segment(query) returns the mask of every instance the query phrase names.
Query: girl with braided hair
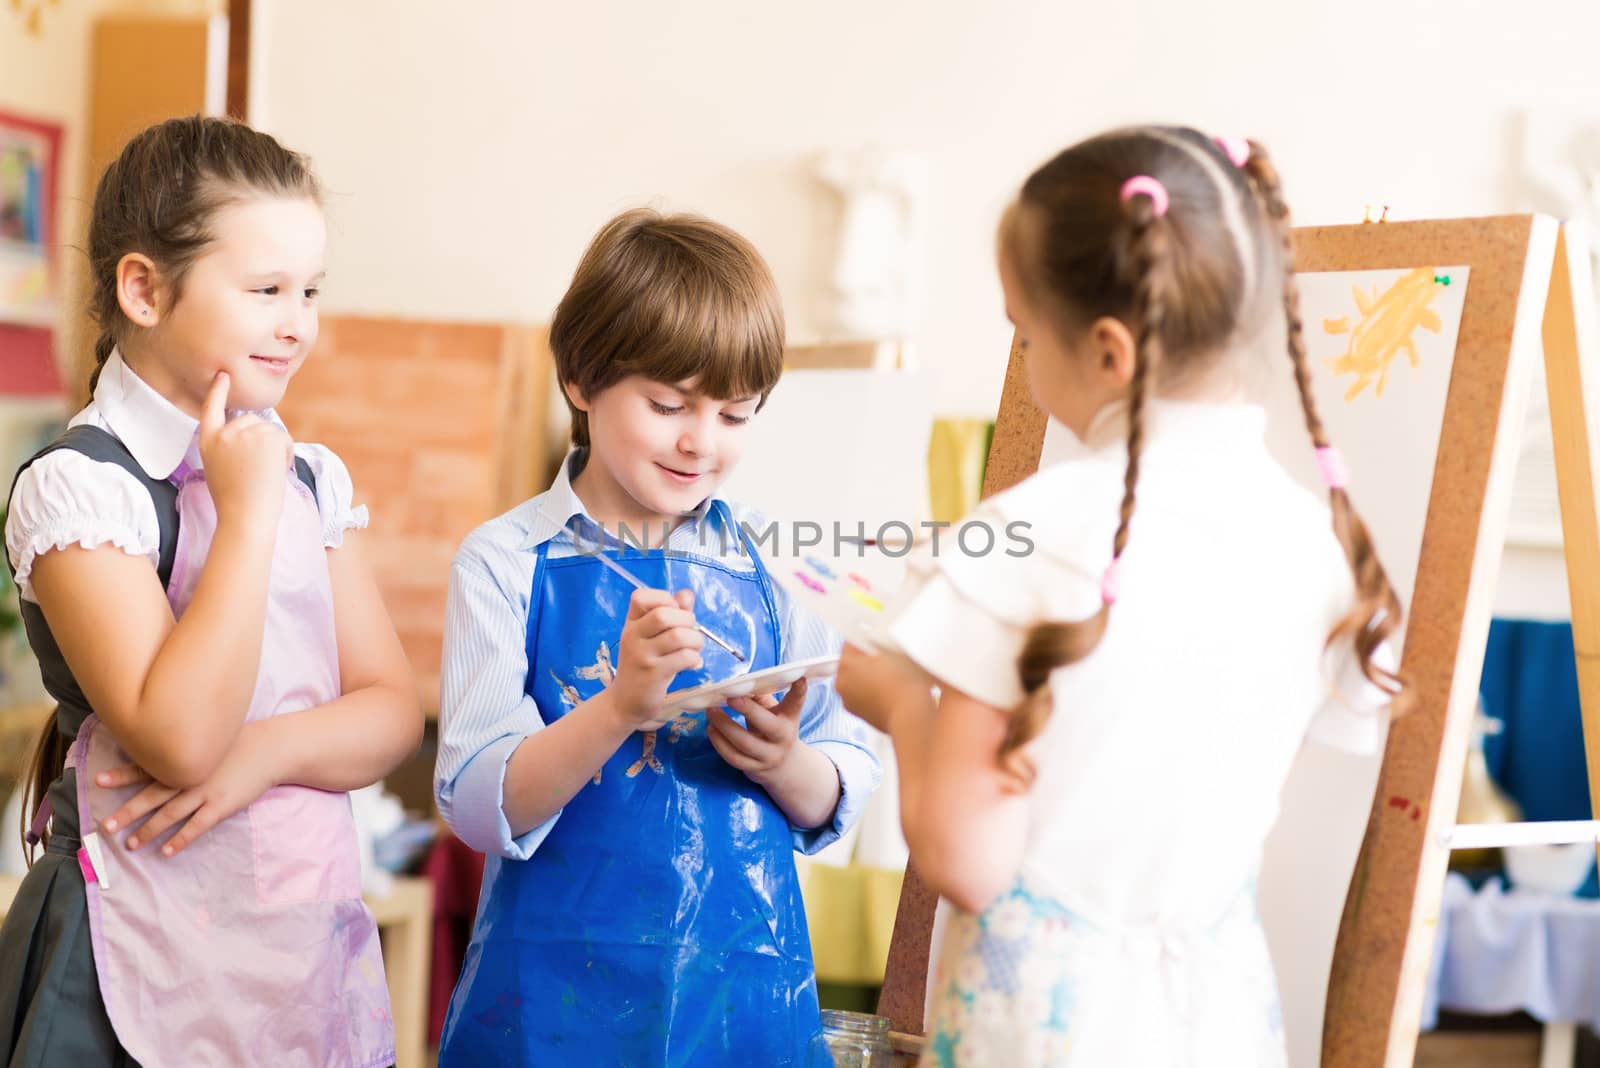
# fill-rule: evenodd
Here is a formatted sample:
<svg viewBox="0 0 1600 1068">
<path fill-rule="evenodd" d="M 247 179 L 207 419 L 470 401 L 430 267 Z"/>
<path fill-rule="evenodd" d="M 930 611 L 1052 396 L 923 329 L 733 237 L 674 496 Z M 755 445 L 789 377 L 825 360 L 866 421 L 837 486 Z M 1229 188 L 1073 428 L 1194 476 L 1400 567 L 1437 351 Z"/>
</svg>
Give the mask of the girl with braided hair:
<svg viewBox="0 0 1600 1068">
<path fill-rule="evenodd" d="M 1293 274 L 1289 219 L 1277 174 L 1262 146 L 1179 128 L 1147 127 L 1104 133 L 1065 150 L 1029 177 L 998 228 L 998 271 L 1035 402 L 1074 436 L 1069 456 L 983 504 L 973 517 L 995 528 L 1026 521 L 1034 551 L 921 556 L 888 631 L 901 652 L 872 656 L 847 648 L 837 686 L 847 708 L 892 734 L 899 762 L 903 825 L 916 870 L 950 907 L 931 998 L 929 1066 L 1282 1065 L 1286 1058 L 1275 980 L 1256 908 L 1255 877 L 1291 763 L 1306 738 L 1372 752 L 1408 694 L 1387 653 L 1402 610 L 1346 489 L 1347 475 L 1314 407 Z M 1264 439 L 1265 413 L 1243 396 L 1252 356 L 1285 347 L 1260 343 L 1282 303 L 1289 357 L 1327 496 L 1308 493 L 1271 457 Z"/>
</svg>

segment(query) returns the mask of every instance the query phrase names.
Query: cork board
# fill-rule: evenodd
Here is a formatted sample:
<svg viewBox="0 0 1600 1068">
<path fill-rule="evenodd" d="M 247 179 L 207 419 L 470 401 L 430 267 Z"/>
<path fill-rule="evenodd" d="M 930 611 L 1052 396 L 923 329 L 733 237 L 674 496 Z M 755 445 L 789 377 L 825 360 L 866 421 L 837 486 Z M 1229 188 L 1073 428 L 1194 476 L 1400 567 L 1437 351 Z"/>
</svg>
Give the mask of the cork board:
<svg viewBox="0 0 1600 1068">
<path fill-rule="evenodd" d="M 1409 602 L 1403 667 L 1417 690 L 1418 708 L 1390 731 L 1366 834 L 1348 890 L 1328 986 L 1322 1048 L 1324 1065 L 1411 1064 L 1448 853 L 1439 835 L 1453 826 L 1506 524 L 1520 428 L 1538 345 L 1557 237 L 1554 220 L 1523 216 L 1380 226 L 1308 229 L 1297 234 L 1297 255 L 1301 271 L 1354 270 L 1444 262 L 1468 264 L 1473 271 L 1460 326 L 1414 589 Z"/>
<path fill-rule="evenodd" d="M 1438 835 L 1453 823 L 1510 499 L 1510 484 L 1558 237 L 1555 221 L 1530 215 L 1492 218 L 1299 229 L 1294 236 L 1300 273 L 1399 270 L 1446 264 L 1467 267 L 1471 276 L 1462 307 L 1407 620 L 1403 666 L 1418 690 L 1418 708 L 1392 729 L 1337 937 L 1323 1028 L 1323 1065 L 1411 1064 L 1447 855 Z M 879 1008 L 897 1031 L 920 1033 L 934 898 L 911 869 L 907 876 Z M 1036 471 L 1046 434 L 1046 419 L 1029 398 L 1023 356 L 1013 344 L 984 489 L 985 495 L 1011 486 Z M 1552 361 L 1568 350 L 1573 365 L 1562 379 L 1552 366 L 1550 387 L 1557 433 L 1583 423 L 1581 391 L 1557 389 L 1576 374 L 1576 343 L 1552 347 Z M 1562 474 L 1564 519 L 1568 486 L 1578 484 L 1576 457 L 1588 461 L 1587 438 L 1569 449 Z M 1587 515 L 1593 517 L 1592 482 Z"/>
</svg>

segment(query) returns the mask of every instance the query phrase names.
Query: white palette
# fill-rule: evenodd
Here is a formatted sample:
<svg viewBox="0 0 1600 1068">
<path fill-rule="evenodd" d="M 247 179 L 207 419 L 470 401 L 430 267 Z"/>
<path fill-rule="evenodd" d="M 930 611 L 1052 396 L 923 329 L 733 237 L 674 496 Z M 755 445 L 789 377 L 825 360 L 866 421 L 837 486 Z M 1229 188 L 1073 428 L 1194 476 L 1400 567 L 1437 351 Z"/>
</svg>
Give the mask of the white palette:
<svg viewBox="0 0 1600 1068">
<path fill-rule="evenodd" d="M 787 688 L 801 678 L 814 679 L 831 677 L 836 673 L 839 658 L 836 654 L 795 661 L 669 693 L 663 706 L 663 713 L 692 712 L 722 706 L 735 697 L 768 694 Z"/>
</svg>

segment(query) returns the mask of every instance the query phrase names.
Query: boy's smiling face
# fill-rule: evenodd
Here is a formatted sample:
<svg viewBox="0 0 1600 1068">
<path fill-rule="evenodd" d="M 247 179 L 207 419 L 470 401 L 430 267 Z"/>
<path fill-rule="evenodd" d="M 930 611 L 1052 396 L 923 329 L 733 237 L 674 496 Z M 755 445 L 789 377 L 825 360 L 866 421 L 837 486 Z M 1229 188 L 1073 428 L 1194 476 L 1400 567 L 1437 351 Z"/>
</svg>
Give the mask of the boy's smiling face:
<svg viewBox="0 0 1600 1068">
<path fill-rule="evenodd" d="M 745 437 L 761 398 L 757 396 L 731 399 L 711 398 L 697 392 L 693 380 L 670 385 L 634 374 L 588 397 L 569 385 L 566 391 L 574 406 L 587 413 L 590 442 L 589 460 L 572 485 L 593 518 L 612 531 L 622 522 L 633 528 L 673 519 L 695 510 L 733 471 L 742 454 Z"/>
</svg>

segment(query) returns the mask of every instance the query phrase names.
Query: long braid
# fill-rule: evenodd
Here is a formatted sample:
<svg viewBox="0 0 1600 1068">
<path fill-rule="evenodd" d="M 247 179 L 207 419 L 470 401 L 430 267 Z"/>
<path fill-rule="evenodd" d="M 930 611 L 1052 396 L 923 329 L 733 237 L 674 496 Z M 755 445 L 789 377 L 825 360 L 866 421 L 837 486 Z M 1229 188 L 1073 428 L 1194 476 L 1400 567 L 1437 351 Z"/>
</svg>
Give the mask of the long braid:
<svg viewBox="0 0 1600 1068">
<path fill-rule="evenodd" d="M 1129 528 L 1136 504 L 1136 491 L 1144 434 L 1144 411 L 1148 393 L 1148 381 L 1153 365 L 1160 359 L 1162 329 L 1167 307 L 1161 288 L 1165 279 L 1159 268 L 1167 254 L 1166 229 L 1157 224 L 1149 198 L 1140 198 L 1131 206 L 1135 217 L 1131 248 L 1137 279 L 1133 316 L 1137 329 L 1134 373 L 1130 381 L 1128 455 L 1119 525 L 1113 540 L 1113 561 L 1119 559 L 1127 545 Z"/>
<path fill-rule="evenodd" d="M 1105 593 L 1098 613 L 1082 621 L 1037 624 L 1030 632 L 1018 661 L 1018 673 L 1027 697 L 1014 713 L 999 752 L 1000 761 L 1026 783 L 1032 779 L 1032 767 L 1016 753 L 1041 732 L 1053 708 L 1048 682 L 1054 669 L 1081 660 L 1097 647 L 1109 622 L 1115 570 L 1127 545 L 1136 503 L 1150 376 L 1161 357 L 1163 329 L 1168 308 L 1170 243 L 1168 230 L 1149 195 L 1136 195 L 1126 205 L 1131 224 L 1127 258 L 1135 277 L 1132 319 L 1136 329 L 1135 365 L 1128 387 L 1128 431 L 1124 489 Z"/>
<path fill-rule="evenodd" d="M 1379 560 L 1371 536 L 1343 486 L 1329 488 L 1333 527 L 1349 562 L 1357 593 L 1357 601 L 1329 635 L 1329 645 L 1349 637 L 1357 654 L 1363 676 L 1392 696 L 1392 710 L 1398 715 L 1408 707 L 1412 696 L 1402 676 L 1375 663 L 1373 657 L 1386 640 L 1399 629 L 1402 619 L 1401 604 Z M 1314 447 L 1320 450 L 1330 446 L 1315 405 L 1295 274 L 1290 213 L 1282 192 L 1281 180 L 1265 148 L 1252 140 L 1244 171 L 1265 213 L 1275 227 L 1282 243 L 1284 267 L 1283 301 L 1287 330 L 1287 345 L 1306 427 Z"/>
</svg>

